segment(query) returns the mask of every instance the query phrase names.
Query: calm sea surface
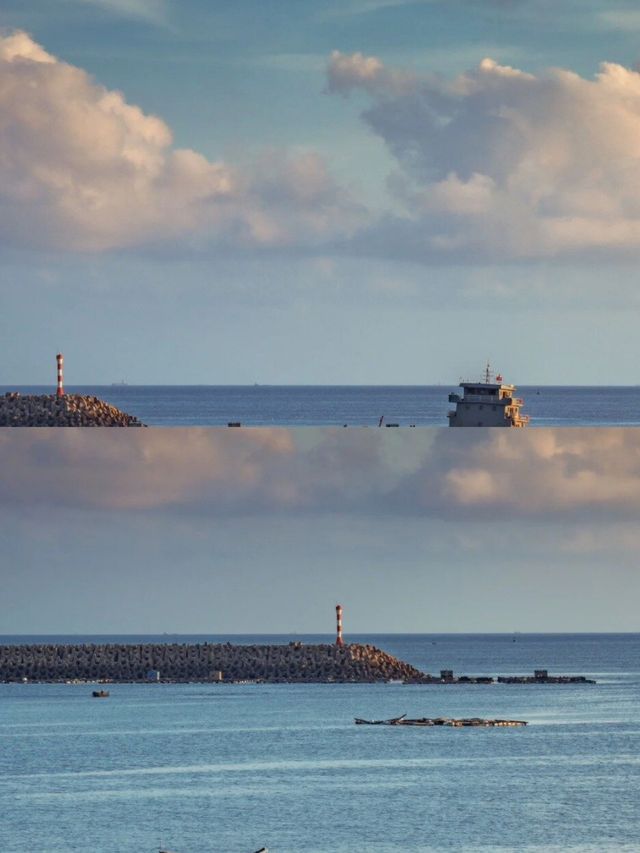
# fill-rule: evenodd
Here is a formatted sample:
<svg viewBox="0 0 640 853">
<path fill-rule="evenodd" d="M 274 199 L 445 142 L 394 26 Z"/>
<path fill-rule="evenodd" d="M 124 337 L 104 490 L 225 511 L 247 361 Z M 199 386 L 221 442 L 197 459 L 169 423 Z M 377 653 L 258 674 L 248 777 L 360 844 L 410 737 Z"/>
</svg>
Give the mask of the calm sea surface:
<svg viewBox="0 0 640 853">
<path fill-rule="evenodd" d="M 112 685 L 109 700 L 92 700 L 88 685 L 0 685 L 0 849 L 5 853 L 39 853 L 75 851 L 139 853 L 163 846 L 180 853 L 251 853 L 266 845 L 271 853 L 405 853 L 409 851 L 590 851 L 639 851 L 640 841 L 640 635 L 367 635 L 348 639 L 371 642 L 432 673 L 446 667 L 467 674 L 525 673 L 542 666 L 553 672 L 596 677 L 596 686 L 208 685 Z M 406 712 L 410 715 L 501 716 L 531 721 L 525 729 L 427 729 L 354 726 L 353 716 L 388 717 Z M 166 637 L 108 638 L 112 641 L 179 641 L 288 642 L 292 637 Z M 69 637 L 50 641 L 104 642 L 107 638 Z M 328 638 L 297 636 L 308 643 Z M 0 642 L 27 640 L 4 637 Z"/>
<path fill-rule="evenodd" d="M 382 415 L 387 422 L 407 426 L 447 426 L 448 394 L 458 388 L 445 386 L 67 386 L 67 391 L 96 395 L 152 426 L 218 426 L 237 421 L 248 426 L 350 426 L 377 425 Z M 524 412 L 531 416 L 533 426 L 563 426 L 640 425 L 640 387 L 535 386 L 519 388 L 518 393 L 525 401 Z M 52 386 L 0 386 L 0 394 L 12 390 L 36 394 L 52 393 Z"/>
</svg>

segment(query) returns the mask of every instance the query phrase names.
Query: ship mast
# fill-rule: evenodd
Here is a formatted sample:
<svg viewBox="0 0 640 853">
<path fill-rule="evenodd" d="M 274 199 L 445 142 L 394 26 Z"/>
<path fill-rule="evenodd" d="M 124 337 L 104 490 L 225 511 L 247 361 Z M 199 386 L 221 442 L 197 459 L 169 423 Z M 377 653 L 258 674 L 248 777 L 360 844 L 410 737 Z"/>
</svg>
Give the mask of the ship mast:
<svg viewBox="0 0 640 853">
<path fill-rule="evenodd" d="M 487 362 L 485 370 L 485 384 L 491 384 L 491 374 L 490 363 L 488 359 Z"/>
</svg>

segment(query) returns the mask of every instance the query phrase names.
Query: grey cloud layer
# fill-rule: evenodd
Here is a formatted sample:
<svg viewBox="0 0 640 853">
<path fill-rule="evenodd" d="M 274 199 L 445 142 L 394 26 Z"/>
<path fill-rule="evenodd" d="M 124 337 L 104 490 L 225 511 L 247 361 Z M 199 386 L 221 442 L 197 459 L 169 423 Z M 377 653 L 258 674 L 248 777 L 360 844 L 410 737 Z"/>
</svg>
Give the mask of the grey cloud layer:
<svg viewBox="0 0 640 853">
<path fill-rule="evenodd" d="M 598 429 L 474 430 L 469 431 L 421 430 L 392 433 L 382 430 L 308 430 L 266 429 L 244 430 L 68 431 L 63 430 L 3 431 L 0 435 L 0 464 L 4 474 L 0 486 L 0 501 L 6 506 L 41 505 L 147 511 L 172 508 L 187 512 L 214 514 L 325 512 L 406 515 L 451 519 L 498 518 L 587 518 L 611 521 L 632 519 L 640 509 L 640 430 Z"/>
</svg>

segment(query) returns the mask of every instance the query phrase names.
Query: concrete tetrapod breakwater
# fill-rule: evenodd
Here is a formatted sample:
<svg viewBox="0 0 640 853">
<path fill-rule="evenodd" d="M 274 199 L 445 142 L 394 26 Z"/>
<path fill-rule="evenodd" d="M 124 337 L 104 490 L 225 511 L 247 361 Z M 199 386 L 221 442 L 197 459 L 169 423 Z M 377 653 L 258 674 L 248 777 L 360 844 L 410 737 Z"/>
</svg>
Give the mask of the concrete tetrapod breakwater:
<svg viewBox="0 0 640 853">
<path fill-rule="evenodd" d="M 400 680 L 406 683 L 424 683 L 427 677 L 424 673 L 371 645 L 347 644 L 341 647 L 333 644 L 304 645 L 298 641 L 285 645 L 266 645 L 204 644 L 6 645 L 0 646 L 0 681 L 8 682 L 31 681 L 46 682 L 85 681 L 133 682 L 140 681 L 196 682 L 231 682 L 254 681 L 273 683 L 310 682 L 382 682 Z"/>
<path fill-rule="evenodd" d="M 146 426 L 135 417 L 126 413 L 94 396 L 88 396 L 75 394 L 53 395 L 22 395 L 17 392 L 9 392 L 0 397 L 0 427 L 139 427 Z"/>
</svg>

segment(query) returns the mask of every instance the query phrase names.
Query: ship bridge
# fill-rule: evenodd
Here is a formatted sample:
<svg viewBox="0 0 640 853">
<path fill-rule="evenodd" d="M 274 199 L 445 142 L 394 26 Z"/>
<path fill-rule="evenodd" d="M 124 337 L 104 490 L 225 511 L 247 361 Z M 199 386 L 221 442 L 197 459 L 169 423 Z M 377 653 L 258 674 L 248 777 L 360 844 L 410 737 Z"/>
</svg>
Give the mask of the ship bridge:
<svg viewBox="0 0 640 853">
<path fill-rule="evenodd" d="M 504 382 L 500 373 L 494 377 L 488 362 L 482 380 L 462 380 L 459 384 L 463 394 L 455 393 L 449 395 L 449 402 L 455 404 L 455 409 L 448 412 L 449 426 L 480 426 L 525 427 L 529 422 L 529 417 L 519 412 L 525 401 L 515 396 L 516 386 Z"/>
</svg>

